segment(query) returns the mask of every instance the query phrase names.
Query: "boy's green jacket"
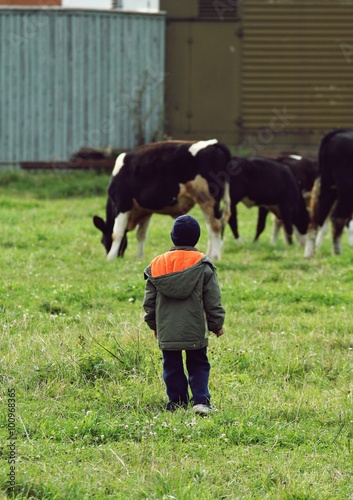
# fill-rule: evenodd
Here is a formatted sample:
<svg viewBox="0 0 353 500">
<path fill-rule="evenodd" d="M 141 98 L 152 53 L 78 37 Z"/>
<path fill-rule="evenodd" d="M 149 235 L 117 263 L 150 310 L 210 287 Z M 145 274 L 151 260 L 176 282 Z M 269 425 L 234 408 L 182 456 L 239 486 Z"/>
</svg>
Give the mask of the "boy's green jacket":
<svg viewBox="0 0 353 500">
<path fill-rule="evenodd" d="M 222 328 L 225 316 L 225 312 L 221 304 L 221 297 L 215 267 L 210 259 L 192 247 L 174 247 L 169 251 L 153 260 L 143 273 L 147 281 L 143 306 L 146 313 L 144 318 L 150 328 L 157 332 L 158 344 L 162 350 L 177 350 L 200 349 L 208 345 L 208 330 L 216 333 Z M 155 268 L 155 262 L 158 258 L 163 260 L 164 269 L 176 269 L 178 270 L 157 276 L 150 270 Z M 197 262 L 189 267 L 183 268 L 184 256 L 191 257 L 190 252 L 194 252 Z M 173 266 L 168 265 L 173 258 Z"/>
</svg>

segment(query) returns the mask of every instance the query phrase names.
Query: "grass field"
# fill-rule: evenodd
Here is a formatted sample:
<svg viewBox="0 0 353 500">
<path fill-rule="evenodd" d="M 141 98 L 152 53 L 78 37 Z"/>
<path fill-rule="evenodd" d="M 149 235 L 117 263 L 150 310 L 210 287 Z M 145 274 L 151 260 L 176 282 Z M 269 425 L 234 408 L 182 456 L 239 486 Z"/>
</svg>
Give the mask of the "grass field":
<svg viewBox="0 0 353 500">
<path fill-rule="evenodd" d="M 166 399 L 161 372 L 161 356 L 153 336 L 144 323 L 142 305 L 144 290 L 143 269 L 156 254 L 168 250 L 172 220 L 165 216 L 153 216 L 142 262 L 136 259 L 136 237 L 131 233 L 125 258 L 107 263 L 99 234 L 91 222 L 94 214 L 104 215 L 107 176 L 90 173 L 38 173 L 8 172 L 0 174 L 1 266 L 0 332 L 1 336 L 0 371 L 1 390 L 0 411 L 1 455 L 0 498 L 73 499 L 167 499 L 188 500 L 235 499 L 334 500 L 353 499 L 353 319 L 352 315 L 353 255 L 345 236 L 342 256 L 332 256 L 329 235 L 314 260 L 303 260 L 303 249 L 280 242 L 275 247 L 270 244 L 270 223 L 256 246 L 251 242 L 255 232 L 256 210 L 239 209 L 241 245 L 226 231 L 222 261 L 217 266 L 224 307 L 227 313 L 224 337 L 210 339 L 209 356 L 212 367 L 210 385 L 212 400 L 218 411 L 208 418 L 197 418 L 189 409 L 170 414 L 164 411 Z M 191 211 L 199 219 L 203 230 L 199 250 L 206 250 L 207 233 L 198 209 Z"/>
</svg>

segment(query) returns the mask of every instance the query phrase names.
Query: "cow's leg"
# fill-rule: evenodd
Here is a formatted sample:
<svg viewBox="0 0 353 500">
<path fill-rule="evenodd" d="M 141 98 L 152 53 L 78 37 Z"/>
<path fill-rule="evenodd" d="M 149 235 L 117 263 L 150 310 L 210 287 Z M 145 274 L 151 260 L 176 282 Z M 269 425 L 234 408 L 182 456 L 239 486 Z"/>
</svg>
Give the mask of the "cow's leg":
<svg viewBox="0 0 353 500">
<path fill-rule="evenodd" d="M 120 245 L 118 253 L 118 257 L 123 257 L 126 249 L 128 245 L 127 232 L 127 230 L 126 229 L 124 236 Z"/>
<path fill-rule="evenodd" d="M 283 225 L 285 233 L 285 238 L 288 244 L 291 245 L 293 244 L 293 227 L 292 220 L 293 220 L 291 211 L 287 209 L 287 207 L 280 206 L 280 209 L 282 220 Z"/>
<path fill-rule="evenodd" d="M 294 233 L 297 241 L 300 246 L 304 247 L 305 245 L 306 239 L 306 235 L 301 234 L 295 226 L 293 229 L 293 231 Z"/>
<path fill-rule="evenodd" d="M 342 244 L 341 246 L 342 235 L 345 225 L 348 224 L 352 217 L 353 203 L 353 199 L 352 195 L 353 191 L 353 182 L 349 178 L 342 181 L 338 187 L 338 199 L 337 203 L 334 208 L 332 213 L 333 235 L 333 250 L 334 254 L 340 254 L 342 251 Z"/>
<path fill-rule="evenodd" d="M 348 241 L 350 246 L 353 246 L 353 218 L 349 223 L 347 228 L 348 230 Z"/>
<path fill-rule="evenodd" d="M 221 220 L 215 218 L 214 214 L 213 205 L 212 203 L 201 203 L 200 206 L 204 216 L 206 223 L 209 237 L 208 241 L 208 245 L 206 253 L 208 257 L 212 260 L 217 261 L 221 261 L 222 237 L 222 227 Z"/>
<path fill-rule="evenodd" d="M 197 189 L 195 189 L 194 194 L 195 198 L 201 209 L 206 222 L 209 236 L 207 251 L 207 255 L 213 260 L 220 260 L 223 240 L 224 225 L 229 222 L 230 212 L 230 197 L 228 183 L 224 187 L 224 191 L 222 199 L 216 199 L 211 196 L 209 192 L 209 187 L 206 180 L 199 176 L 197 176 Z M 223 201 L 224 206 L 222 212 L 220 209 L 220 201 Z"/>
<path fill-rule="evenodd" d="M 269 212 L 267 208 L 263 207 L 259 207 L 258 214 L 258 218 L 256 232 L 254 239 L 254 242 L 256 242 L 263 231 L 265 227 L 266 219 Z"/>
<path fill-rule="evenodd" d="M 146 239 L 148 227 L 152 216 L 152 214 L 151 214 L 142 219 L 139 223 L 137 229 L 136 235 L 138 243 L 137 257 L 142 258 L 144 254 L 144 243 Z"/>
<path fill-rule="evenodd" d="M 336 197 L 336 192 L 329 187 L 320 185 L 319 179 L 317 179 L 312 190 L 310 206 L 310 220 L 307 233 L 304 254 L 304 258 L 310 258 L 314 256 L 315 252 L 315 244 L 319 228 L 323 226 L 331 210 Z"/>
<path fill-rule="evenodd" d="M 209 224 L 207 224 L 209 234 L 208 247 L 207 245 L 206 255 L 212 260 L 216 261 L 220 261 L 221 259 L 222 240 L 218 237 L 217 233 L 214 232 Z"/>
<path fill-rule="evenodd" d="M 327 232 L 330 222 L 329 218 L 327 218 L 324 223 L 318 230 L 315 242 L 315 247 L 319 247 L 322 243 L 324 237 Z"/>
<path fill-rule="evenodd" d="M 273 216 L 273 222 L 272 231 L 271 242 L 272 244 L 276 244 L 278 240 L 278 235 L 282 226 L 282 222 L 279 218 L 274 215 Z"/>
<path fill-rule="evenodd" d="M 318 230 L 319 208 L 319 202 L 318 197 L 320 189 L 320 181 L 321 180 L 317 179 L 314 184 L 311 194 L 310 203 L 310 219 L 307 233 L 305 246 L 304 253 L 304 258 L 310 258 L 314 256 L 315 252 L 315 243 L 317 235 Z"/>
<path fill-rule="evenodd" d="M 293 227 L 290 221 L 286 221 L 284 222 L 285 232 L 285 238 L 288 245 L 292 245 L 293 243 Z"/>
<path fill-rule="evenodd" d="M 223 236 L 225 228 L 228 224 L 231 213 L 231 208 L 230 189 L 229 184 L 228 182 L 225 186 L 223 199 L 222 200 L 223 204 L 221 214 L 222 236 L 223 239 Z"/>
<path fill-rule="evenodd" d="M 237 210 L 236 205 L 235 205 L 231 207 L 230 216 L 228 222 L 229 225 L 236 240 L 239 241 L 241 240 L 239 234 L 238 229 L 237 214 Z"/>
<path fill-rule="evenodd" d="M 118 256 L 121 244 L 123 240 L 126 235 L 126 231 L 130 212 L 123 213 L 119 213 L 115 220 L 113 230 L 112 238 L 113 242 L 109 252 L 107 256 L 107 260 L 112 260 Z"/>
<path fill-rule="evenodd" d="M 344 228 L 346 224 L 346 219 L 336 218 L 332 218 L 333 234 L 333 250 L 334 254 L 341 254 L 342 252 L 342 235 Z"/>
<path fill-rule="evenodd" d="M 219 221 L 213 217 L 209 218 L 207 216 L 205 217 L 209 235 L 207 251 L 206 252 L 207 256 L 212 260 L 217 261 L 221 261 L 221 253 L 223 241 L 222 238 L 220 221 Z"/>
</svg>

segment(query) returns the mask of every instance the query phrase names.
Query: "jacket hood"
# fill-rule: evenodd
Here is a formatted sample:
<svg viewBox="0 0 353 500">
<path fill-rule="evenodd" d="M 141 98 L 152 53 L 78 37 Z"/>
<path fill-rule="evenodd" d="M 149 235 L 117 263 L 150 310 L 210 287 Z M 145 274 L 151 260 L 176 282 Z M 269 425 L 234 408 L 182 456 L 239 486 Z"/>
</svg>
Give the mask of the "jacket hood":
<svg viewBox="0 0 353 500">
<path fill-rule="evenodd" d="M 187 298 L 191 294 L 197 283 L 203 274 L 204 266 L 209 265 L 214 268 L 213 262 L 207 257 L 205 255 L 201 260 L 194 265 L 183 270 L 166 274 L 156 277 L 152 277 L 151 274 L 150 266 L 145 269 L 145 276 L 149 279 L 159 292 L 168 297 L 179 300 Z"/>
</svg>

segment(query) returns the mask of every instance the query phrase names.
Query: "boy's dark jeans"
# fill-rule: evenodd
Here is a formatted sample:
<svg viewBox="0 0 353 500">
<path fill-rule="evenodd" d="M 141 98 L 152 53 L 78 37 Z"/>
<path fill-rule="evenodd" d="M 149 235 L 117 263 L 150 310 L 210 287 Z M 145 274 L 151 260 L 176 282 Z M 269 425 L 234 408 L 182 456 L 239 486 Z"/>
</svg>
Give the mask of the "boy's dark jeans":
<svg viewBox="0 0 353 500">
<path fill-rule="evenodd" d="M 189 402 L 188 385 L 189 383 L 192 395 L 192 401 L 194 405 L 199 404 L 210 405 L 210 396 L 208 388 L 208 384 L 210 369 L 210 365 L 207 356 L 207 347 L 196 350 L 186 350 L 186 366 L 188 374 L 188 380 L 184 371 L 182 351 L 178 351 L 162 350 L 163 358 L 163 376 L 166 386 L 166 391 L 170 401 L 178 405 L 185 405 Z"/>
</svg>

